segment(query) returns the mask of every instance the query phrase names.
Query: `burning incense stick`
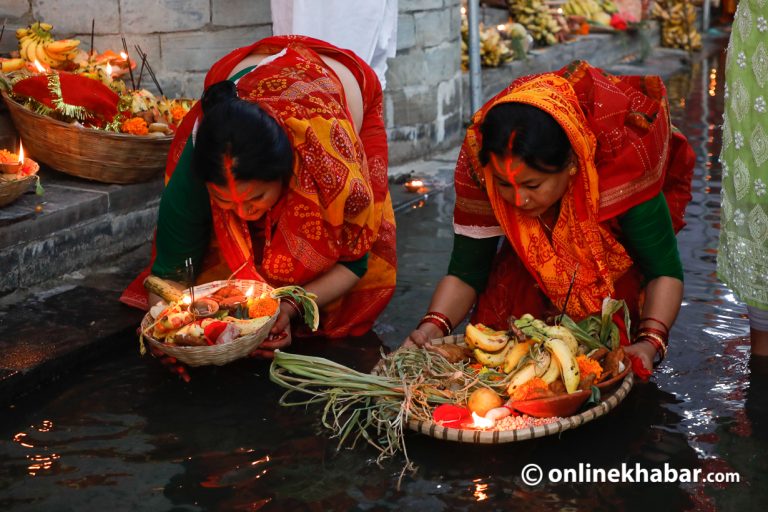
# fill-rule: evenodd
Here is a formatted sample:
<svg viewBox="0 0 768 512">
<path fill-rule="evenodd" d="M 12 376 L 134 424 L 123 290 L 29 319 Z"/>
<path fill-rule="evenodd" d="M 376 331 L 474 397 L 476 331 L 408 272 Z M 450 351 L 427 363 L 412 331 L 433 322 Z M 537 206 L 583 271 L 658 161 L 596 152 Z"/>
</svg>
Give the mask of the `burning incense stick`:
<svg viewBox="0 0 768 512">
<path fill-rule="evenodd" d="M 90 55 L 91 57 L 96 54 L 95 53 L 94 44 L 95 24 L 95 18 L 92 18 L 92 27 L 90 37 Z"/>
<path fill-rule="evenodd" d="M 147 54 L 143 51 L 139 45 L 135 45 L 135 47 L 140 56 L 145 60 L 146 68 L 148 72 L 159 92 L 161 96 L 165 96 L 163 91 L 149 62 L 147 58 Z"/>
</svg>

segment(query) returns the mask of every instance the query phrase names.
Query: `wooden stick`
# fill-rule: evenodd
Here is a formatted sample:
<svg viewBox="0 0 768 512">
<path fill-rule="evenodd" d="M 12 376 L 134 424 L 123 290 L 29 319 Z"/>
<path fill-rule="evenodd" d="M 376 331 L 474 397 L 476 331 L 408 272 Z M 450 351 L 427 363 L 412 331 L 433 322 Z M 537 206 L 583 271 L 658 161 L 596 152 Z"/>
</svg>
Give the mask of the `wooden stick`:
<svg viewBox="0 0 768 512">
<path fill-rule="evenodd" d="M 90 38 L 90 55 L 91 57 L 96 54 L 95 53 L 94 44 L 95 24 L 95 18 L 92 18 L 92 26 Z"/>
<path fill-rule="evenodd" d="M 130 77 L 131 79 L 132 89 L 136 91 L 136 84 L 134 80 L 134 77 L 131 66 L 128 49 L 125 37 L 121 35 L 121 38 L 125 54 Z"/>
<path fill-rule="evenodd" d="M 143 72 L 146 60 L 146 55 L 145 55 L 141 57 L 142 59 L 139 75 L 137 80 L 136 89 L 136 90 L 140 90 Z"/>
<path fill-rule="evenodd" d="M 165 96 L 163 91 L 150 64 L 149 63 L 148 59 L 144 59 L 146 60 L 146 67 L 148 72 L 159 92 L 161 96 Z M 136 48 L 140 55 L 146 58 L 147 54 L 143 51 L 139 45 L 136 45 Z"/>
</svg>

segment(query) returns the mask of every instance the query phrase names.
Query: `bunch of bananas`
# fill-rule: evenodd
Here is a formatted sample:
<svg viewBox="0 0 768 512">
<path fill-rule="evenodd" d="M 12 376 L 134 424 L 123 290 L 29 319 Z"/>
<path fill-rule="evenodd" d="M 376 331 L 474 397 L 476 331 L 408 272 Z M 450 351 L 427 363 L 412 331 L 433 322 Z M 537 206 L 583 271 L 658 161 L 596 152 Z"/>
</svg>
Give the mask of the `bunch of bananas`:
<svg viewBox="0 0 768 512">
<path fill-rule="evenodd" d="M 572 393 L 578 389 L 580 380 L 579 366 L 576 357 L 579 345 L 571 331 L 564 326 L 550 326 L 530 315 L 525 315 L 514 322 L 516 328 L 525 333 L 526 339 L 522 341 L 512 338 L 504 331 L 495 331 L 481 324 L 468 325 L 465 334 L 465 341 L 469 347 L 473 349 L 473 355 L 478 362 L 489 367 L 502 367 L 504 372 L 512 375 L 506 390 L 510 396 L 521 386 L 535 377 L 539 377 L 548 385 L 561 378 L 567 392 Z"/>
<path fill-rule="evenodd" d="M 70 66 L 71 61 L 77 53 L 80 40 L 71 39 L 55 40 L 52 33 L 53 25 L 36 21 L 27 27 L 17 29 L 16 36 L 19 41 L 19 49 L 20 57 L 29 62 L 37 61 L 43 65 L 55 69 L 62 69 Z"/>
<path fill-rule="evenodd" d="M 553 45 L 559 42 L 558 34 L 562 31 L 562 27 L 549 12 L 549 8 L 544 4 L 542 0 L 508 0 L 508 7 L 510 14 L 516 22 L 524 26 L 538 44 L 545 45 Z"/>
<path fill-rule="evenodd" d="M 701 35 L 696 28 L 696 10 L 692 2 L 685 0 L 658 0 L 653 4 L 652 15 L 662 21 L 662 45 L 666 47 L 678 48 L 690 51 L 701 49 L 702 45 Z"/>
<path fill-rule="evenodd" d="M 502 38 L 498 30 L 494 27 L 484 28 L 481 23 L 479 31 L 481 67 L 497 67 L 511 61 L 515 55 L 508 42 Z M 469 39 L 468 22 L 465 13 L 462 18 L 461 34 L 462 64 L 462 68 L 466 71 L 469 67 L 468 44 Z"/>
<path fill-rule="evenodd" d="M 581 16 L 594 23 L 606 26 L 610 25 L 611 16 L 608 13 L 617 11 L 615 4 L 609 0 L 567 0 L 562 9 L 566 15 L 577 16 Z M 611 11 L 606 9 L 612 9 Z"/>
</svg>

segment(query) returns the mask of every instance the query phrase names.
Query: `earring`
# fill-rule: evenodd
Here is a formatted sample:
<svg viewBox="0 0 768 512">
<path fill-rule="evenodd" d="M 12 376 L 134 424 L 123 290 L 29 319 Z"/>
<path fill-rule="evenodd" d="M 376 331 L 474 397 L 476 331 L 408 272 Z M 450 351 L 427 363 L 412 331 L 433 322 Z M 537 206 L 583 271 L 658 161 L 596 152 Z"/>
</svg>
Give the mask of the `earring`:
<svg viewBox="0 0 768 512">
<path fill-rule="evenodd" d="M 577 170 L 577 169 L 576 165 L 572 165 L 569 171 L 569 174 L 572 176 L 576 174 Z"/>
</svg>

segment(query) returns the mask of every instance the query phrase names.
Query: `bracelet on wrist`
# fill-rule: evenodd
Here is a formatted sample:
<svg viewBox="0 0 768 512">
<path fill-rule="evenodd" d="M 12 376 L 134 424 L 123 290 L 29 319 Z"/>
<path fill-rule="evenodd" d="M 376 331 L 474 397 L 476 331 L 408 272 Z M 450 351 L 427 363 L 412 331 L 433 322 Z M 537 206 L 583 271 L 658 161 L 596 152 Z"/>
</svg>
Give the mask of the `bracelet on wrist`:
<svg viewBox="0 0 768 512">
<path fill-rule="evenodd" d="M 283 297 L 280 299 L 291 307 L 291 308 L 296 314 L 295 318 L 299 319 L 303 317 L 303 310 L 292 298 L 288 297 Z"/>
<path fill-rule="evenodd" d="M 417 328 L 426 323 L 430 323 L 438 327 L 445 337 L 446 336 L 450 335 L 453 330 L 452 323 L 448 317 L 440 312 L 430 311 L 422 318 L 417 327 Z"/>
</svg>

